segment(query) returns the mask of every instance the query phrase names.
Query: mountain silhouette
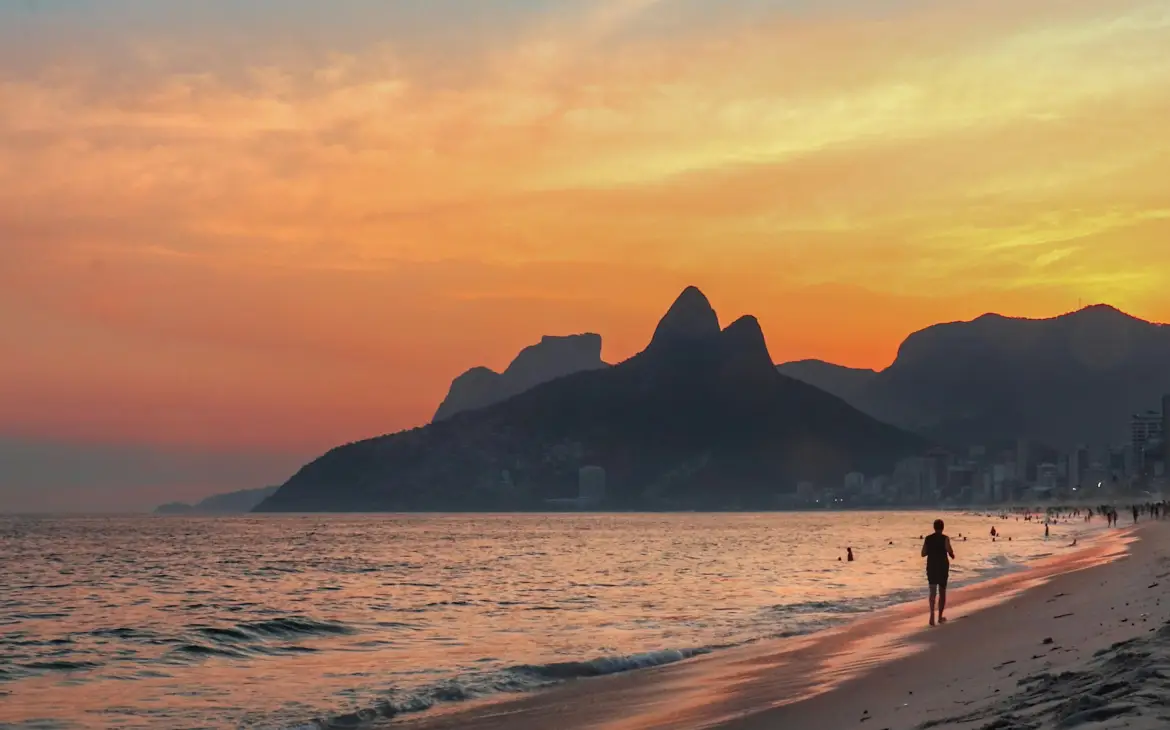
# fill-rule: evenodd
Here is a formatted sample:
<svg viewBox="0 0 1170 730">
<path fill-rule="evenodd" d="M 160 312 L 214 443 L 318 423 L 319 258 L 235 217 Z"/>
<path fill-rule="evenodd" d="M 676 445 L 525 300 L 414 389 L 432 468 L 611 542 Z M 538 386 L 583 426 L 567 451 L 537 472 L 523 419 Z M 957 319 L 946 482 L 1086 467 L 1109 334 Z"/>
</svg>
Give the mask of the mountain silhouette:
<svg viewBox="0 0 1170 730">
<path fill-rule="evenodd" d="M 894 364 L 880 372 L 844 368 L 815 360 L 779 365 L 779 371 L 839 396 L 874 417 L 946 443 L 958 445 L 987 444 L 1024 437 L 1065 449 L 1080 444 L 1117 444 L 1126 442 L 1131 413 L 1158 408 L 1162 395 L 1170 392 L 1170 327 L 1141 320 L 1109 306 L 1097 305 L 1051 319 L 1027 319 L 988 314 L 971 321 L 936 325 L 910 335 L 901 346 Z"/>
<path fill-rule="evenodd" d="M 261 501 L 275 493 L 279 487 L 273 486 L 269 487 L 242 490 L 210 496 L 194 504 L 179 502 L 173 502 L 159 506 L 154 510 L 154 514 L 220 514 L 243 513 L 251 512 Z"/>
<path fill-rule="evenodd" d="M 842 400 L 776 371 L 757 319 L 746 315 L 721 331 L 715 312 L 699 290 L 690 287 L 675 301 L 644 351 L 613 367 L 578 372 L 541 384 L 497 404 L 456 414 L 422 428 L 339 447 L 306 466 L 258 509 L 262 511 L 374 511 L 511 509 L 540 508 L 546 499 L 577 496 L 579 468 L 598 465 L 607 471 L 606 506 L 617 508 L 755 508 L 773 506 L 777 494 L 793 491 L 800 480 L 836 486 L 847 472 L 889 473 L 897 459 L 927 450 L 928 441 L 868 417 Z"/>
<path fill-rule="evenodd" d="M 696 287 L 690 286 L 683 291 L 669 309 L 657 326 L 647 350 L 652 351 L 656 349 L 683 346 L 689 343 L 701 343 L 718 335 L 721 329 L 718 317 L 706 296 Z"/>
<path fill-rule="evenodd" d="M 600 335 L 592 333 L 564 336 L 544 336 L 541 342 L 523 349 L 502 374 L 485 367 L 478 367 L 468 370 L 453 381 L 446 396 L 435 413 L 433 421 L 440 421 L 462 411 L 477 409 L 500 402 L 545 382 L 577 372 L 608 367 L 601 359 L 602 340 Z"/>
</svg>

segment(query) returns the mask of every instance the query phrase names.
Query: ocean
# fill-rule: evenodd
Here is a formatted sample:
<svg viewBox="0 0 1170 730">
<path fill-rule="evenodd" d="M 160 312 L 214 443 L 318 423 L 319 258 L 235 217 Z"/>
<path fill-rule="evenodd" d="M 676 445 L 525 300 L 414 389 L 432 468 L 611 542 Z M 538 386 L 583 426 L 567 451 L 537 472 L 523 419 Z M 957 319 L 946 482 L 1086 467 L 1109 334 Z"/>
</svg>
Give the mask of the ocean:
<svg viewBox="0 0 1170 730">
<path fill-rule="evenodd" d="M 954 587 L 1025 568 L 1028 562 L 1064 550 L 1102 524 L 1076 521 L 1054 525 L 1046 541 L 1042 524 L 970 514 L 829 512 L 728 514 L 420 515 L 203 517 L 0 517 L 0 728 L 279 728 L 352 727 L 360 718 L 422 712 L 444 705 L 532 691 L 563 681 L 662 664 L 744 643 L 813 632 L 875 609 L 925 597 L 921 541 L 936 516 L 944 516 L 957 554 L 950 577 Z M 1004 537 L 993 543 L 987 534 L 994 524 Z M 856 561 L 842 559 L 852 546 Z"/>
</svg>

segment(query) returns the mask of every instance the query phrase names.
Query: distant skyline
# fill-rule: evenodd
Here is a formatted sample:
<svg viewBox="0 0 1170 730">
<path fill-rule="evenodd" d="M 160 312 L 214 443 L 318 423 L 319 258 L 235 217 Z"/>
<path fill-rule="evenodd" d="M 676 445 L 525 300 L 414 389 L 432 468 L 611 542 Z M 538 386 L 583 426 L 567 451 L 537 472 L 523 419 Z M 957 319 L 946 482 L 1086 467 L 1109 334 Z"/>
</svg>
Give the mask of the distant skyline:
<svg viewBox="0 0 1170 730">
<path fill-rule="evenodd" d="M 474 364 L 499 369 L 540 335 L 599 331 L 611 363 L 636 353 L 681 287 L 694 283 L 711 297 L 724 324 L 747 312 L 758 316 L 777 362 L 814 357 L 856 367 L 885 367 L 907 333 L 988 312 L 1045 318 L 1103 301 L 1148 320 L 1170 322 L 1170 53 L 1170 4 L 1145 0 L 586 0 L 208 0 L 0 0 L 0 419 L 0 509 L 126 509 L 283 481 L 305 460 L 336 444 L 426 423 L 453 377 Z"/>
</svg>

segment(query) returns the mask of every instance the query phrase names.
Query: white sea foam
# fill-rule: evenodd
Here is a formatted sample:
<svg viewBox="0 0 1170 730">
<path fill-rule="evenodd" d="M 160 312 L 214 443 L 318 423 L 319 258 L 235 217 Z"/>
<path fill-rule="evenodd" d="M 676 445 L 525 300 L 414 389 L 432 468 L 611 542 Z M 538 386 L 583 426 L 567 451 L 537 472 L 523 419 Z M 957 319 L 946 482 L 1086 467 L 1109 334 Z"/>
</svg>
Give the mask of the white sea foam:
<svg viewBox="0 0 1170 730">
<path fill-rule="evenodd" d="M 0 598 L 0 690 L 0 723 L 50 722 L 132 730 L 139 728 L 240 725 L 258 729 L 359 725 L 367 719 L 426 710 L 433 707 L 681 661 L 721 647 L 818 631 L 880 608 L 921 597 L 924 584 L 920 545 L 934 514 L 825 512 L 790 514 L 342 516 L 200 519 L 96 518 L 6 522 L 0 517 L 0 554 L 10 591 Z M 949 514 L 947 529 L 957 542 L 951 580 L 955 586 L 1022 569 L 1038 555 L 1057 553 L 1090 533 L 1080 524 L 1055 524 L 1047 542 L 1040 524 Z M 43 678 L 57 675 L 70 682 L 70 703 L 64 707 Z M 985 535 L 993 522 L 1008 538 L 994 543 Z M 165 708 L 151 701 L 160 694 L 169 698 Z M 852 547 L 857 560 L 844 561 L 846 547 Z"/>
</svg>

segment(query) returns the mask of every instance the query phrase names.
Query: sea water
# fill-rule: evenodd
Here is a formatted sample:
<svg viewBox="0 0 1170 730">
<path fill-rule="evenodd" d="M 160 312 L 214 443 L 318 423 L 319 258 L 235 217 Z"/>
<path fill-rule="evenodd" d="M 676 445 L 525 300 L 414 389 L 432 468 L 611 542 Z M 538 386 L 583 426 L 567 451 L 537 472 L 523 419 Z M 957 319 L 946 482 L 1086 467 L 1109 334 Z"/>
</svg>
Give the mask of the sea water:
<svg viewBox="0 0 1170 730">
<path fill-rule="evenodd" d="M 661 664 L 751 641 L 812 632 L 884 606 L 924 597 L 924 567 L 919 551 L 935 512 L 822 512 L 745 514 L 415 515 L 211 517 L 0 518 L 0 726 L 47 728 L 299 728 L 320 726 L 349 713 L 386 715 L 426 711 L 436 705 L 530 691 L 563 681 Z M 1100 525 L 1074 521 L 1054 525 L 1047 540 L 1042 524 L 970 514 L 943 514 L 957 554 L 950 574 L 953 586 L 1024 568 L 1029 560 L 1066 550 Z M 988 534 L 993 524 L 1003 535 L 993 543 Z M 850 546 L 857 560 L 844 560 Z"/>
</svg>

